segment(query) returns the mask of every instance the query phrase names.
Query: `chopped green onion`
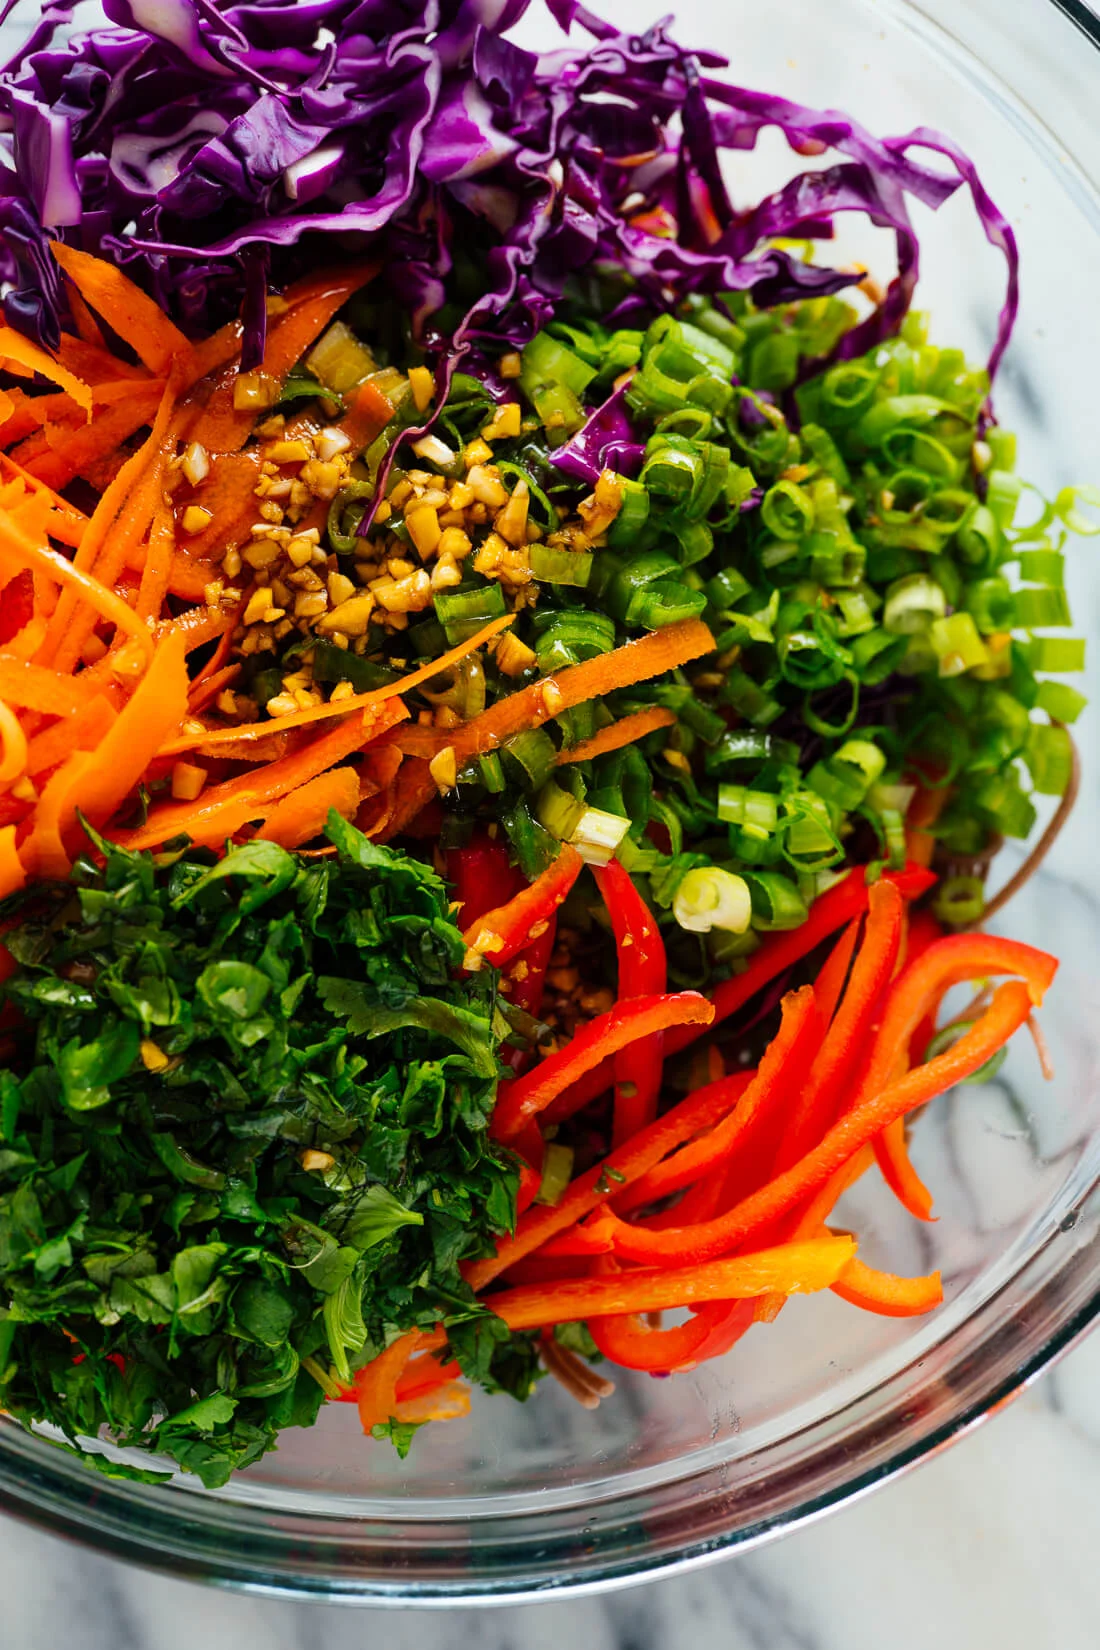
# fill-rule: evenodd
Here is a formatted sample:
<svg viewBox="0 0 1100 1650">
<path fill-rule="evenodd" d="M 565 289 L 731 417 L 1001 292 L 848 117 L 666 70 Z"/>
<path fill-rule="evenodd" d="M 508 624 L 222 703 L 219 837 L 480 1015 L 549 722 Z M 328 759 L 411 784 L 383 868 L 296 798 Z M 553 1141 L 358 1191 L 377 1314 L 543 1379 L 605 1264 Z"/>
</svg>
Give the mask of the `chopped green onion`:
<svg viewBox="0 0 1100 1650">
<path fill-rule="evenodd" d="M 540 672 L 547 674 L 568 665 L 585 661 L 612 650 L 615 644 L 615 622 L 603 614 L 587 609 L 572 609 L 564 612 L 542 612 L 535 615 L 534 624 L 538 634 L 535 646 Z"/>
<path fill-rule="evenodd" d="M 987 488 L 986 505 L 1000 527 L 1006 530 L 1012 526 L 1021 496 L 1022 486 L 1019 478 L 1010 471 L 993 468 L 988 472 L 986 480 Z"/>
<path fill-rule="evenodd" d="M 970 926 L 980 921 L 985 911 L 985 893 L 983 880 L 975 876 L 957 876 L 946 879 L 937 890 L 933 902 L 933 910 L 938 920 L 950 927 Z"/>
<path fill-rule="evenodd" d="M 716 928 L 740 935 L 748 929 L 754 911 L 748 884 L 743 878 L 717 866 L 692 868 L 680 881 L 673 902 L 673 914 L 679 926 L 690 932 L 707 933 Z"/>
<path fill-rule="evenodd" d="M 1038 687 L 1036 705 L 1053 719 L 1065 723 L 1073 723 L 1087 704 L 1087 698 L 1071 686 L 1060 682 L 1044 681 Z"/>
<path fill-rule="evenodd" d="M 594 807 L 585 808 L 569 839 L 586 863 L 597 866 L 604 866 L 610 862 L 630 828 L 630 820 Z"/>
<path fill-rule="evenodd" d="M 1029 835 L 1035 824 L 1036 810 L 1021 788 L 1019 776 L 1015 768 L 1007 768 L 1000 772 L 990 775 L 972 793 L 975 808 L 987 818 L 994 829 L 1001 831 L 1004 835 L 1022 839 Z"/>
<path fill-rule="evenodd" d="M 783 706 L 744 671 L 737 666 L 729 671 L 721 693 L 726 702 L 756 728 L 765 728 L 782 713 Z"/>
<path fill-rule="evenodd" d="M 533 576 L 539 582 L 584 588 L 589 584 L 594 558 L 591 553 L 548 546 L 537 542 L 530 545 L 528 553 L 530 568 Z"/>
<path fill-rule="evenodd" d="M 1032 671 L 1056 674 L 1073 673 L 1085 670 L 1086 641 L 1079 638 L 1034 637 L 1031 641 L 1027 650 L 1028 662 Z"/>
<path fill-rule="evenodd" d="M 361 542 L 356 531 L 367 512 L 375 490 L 372 482 L 355 480 L 342 486 L 329 505 L 327 520 L 327 534 L 333 549 L 341 554 L 351 554 Z"/>
<path fill-rule="evenodd" d="M 1015 616 L 1015 606 L 1012 592 L 1006 580 L 999 576 L 992 576 L 968 584 L 963 591 L 964 604 L 981 634 L 991 634 L 1011 629 Z"/>
<path fill-rule="evenodd" d="M 1069 734 L 1064 728 L 1037 723 L 1031 724 L 1024 755 L 1035 789 L 1039 794 L 1060 796 L 1064 794 L 1070 782 L 1073 763 L 1072 746 Z"/>
<path fill-rule="evenodd" d="M 971 614 L 965 611 L 959 611 L 946 618 L 937 619 L 932 623 L 929 635 L 931 645 L 939 661 L 939 675 L 944 676 L 956 676 L 988 661 L 988 653 Z"/>
<path fill-rule="evenodd" d="M 1063 589 L 1049 585 L 1017 590 L 1014 597 L 1014 627 L 1030 629 L 1066 626 L 1072 622 L 1067 595 Z"/>
<path fill-rule="evenodd" d="M 538 790 L 552 774 L 556 765 L 557 749 L 549 735 L 541 728 L 534 728 L 515 735 L 501 746 L 500 753 L 505 771 L 509 778 L 526 790 Z"/>
<path fill-rule="evenodd" d="M 787 876 L 772 872 L 746 872 L 745 879 L 751 900 L 753 927 L 765 930 L 783 930 L 800 927 L 808 915 L 806 902 L 796 885 Z"/>
<path fill-rule="evenodd" d="M 1082 500 L 1096 509 L 1100 509 L 1100 488 L 1093 486 L 1072 486 L 1061 489 L 1054 502 L 1054 510 L 1057 515 L 1072 532 L 1081 536 L 1094 536 L 1100 533 L 1100 520 L 1095 516 L 1086 515 L 1076 508 L 1077 501 Z"/>
<path fill-rule="evenodd" d="M 534 1201 L 540 1205 L 556 1206 L 561 1200 L 572 1178 L 574 1158 L 574 1149 L 567 1145 L 551 1142 L 544 1149 L 542 1177 Z"/>
<path fill-rule="evenodd" d="M 741 826 L 749 833 L 762 837 L 769 836 L 775 832 L 778 822 L 778 799 L 770 793 L 752 790 L 744 786 L 729 784 L 721 784 L 718 791 L 717 808 L 718 817 L 723 821 Z"/>
<path fill-rule="evenodd" d="M 780 539 L 799 539 L 809 532 L 814 523 L 814 512 L 812 504 L 804 490 L 791 481 L 780 479 L 766 492 L 760 506 L 762 519 L 767 529 Z"/>
<path fill-rule="evenodd" d="M 493 619 L 503 616 L 506 610 L 504 594 L 499 583 L 488 583 L 475 589 L 442 591 L 434 597 L 435 612 L 451 647 L 467 640 Z"/>
<path fill-rule="evenodd" d="M 907 635 L 928 629 L 933 621 L 944 616 L 946 612 L 946 598 L 942 585 L 924 574 L 913 574 L 895 581 L 887 590 L 883 615 L 883 627 L 893 634 Z"/>
</svg>

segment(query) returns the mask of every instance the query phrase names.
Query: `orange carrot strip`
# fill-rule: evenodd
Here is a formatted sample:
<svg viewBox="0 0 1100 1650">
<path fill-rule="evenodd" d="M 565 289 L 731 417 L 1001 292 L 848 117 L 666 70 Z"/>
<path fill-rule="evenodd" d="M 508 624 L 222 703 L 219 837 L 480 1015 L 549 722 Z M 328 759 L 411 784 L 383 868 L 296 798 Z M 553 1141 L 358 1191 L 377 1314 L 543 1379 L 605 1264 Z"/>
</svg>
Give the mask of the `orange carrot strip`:
<svg viewBox="0 0 1100 1650">
<path fill-rule="evenodd" d="M 311 724 L 360 709 L 367 709 L 403 695 L 457 663 L 514 622 L 514 615 L 505 615 L 492 621 L 469 639 L 392 684 L 351 697 L 264 721 L 208 731 L 175 739 L 166 744 L 160 754 L 164 756 L 175 755 L 202 745 L 208 747 L 264 736 Z"/>
<path fill-rule="evenodd" d="M 21 889 L 26 883 L 26 872 L 16 848 L 16 826 L 8 825 L 0 828 L 0 900 Z M 7 954 L 0 946 L 0 963 Z M 4 972 L 0 968 L 0 978 L 4 977 Z"/>
<path fill-rule="evenodd" d="M 72 282 L 68 282 L 66 294 L 70 311 L 76 324 L 78 339 L 100 349 L 106 349 L 104 336 L 98 324 L 81 294 Z"/>
<path fill-rule="evenodd" d="M 142 539 L 158 503 L 165 454 L 163 450 L 177 395 L 176 380 L 171 377 L 164 388 L 148 441 L 126 461 L 97 504 L 74 559 L 74 566 L 83 572 L 94 573 L 102 584 L 112 588 L 122 571 L 128 550 Z M 38 661 L 64 671 L 73 671 L 95 624 L 86 614 L 76 617 L 76 599 L 72 592 L 64 592 L 50 621 Z M 137 621 L 145 629 L 142 614 Z"/>
<path fill-rule="evenodd" d="M 90 424 L 74 431 L 50 426 L 15 449 L 11 457 L 54 490 L 64 488 L 78 475 L 84 476 L 98 464 L 116 454 L 124 442 L 154 417 L 162 395 L 162 387 L 156 382 L 135 383 L 132 398 L 106 410 Z"/>
<path fill-rule="evenodd" d="M 673 725 L 677 719 L 672 711 L 661 707 L 653 707 L 627 715 L 595 735 L 561 751 L 557 758 L 557 766 L 587 761 L 634 743 L 659 728 Z"/>
<path fill-rule="evenodd" d="M 734 1258 L 673 1269 L 635 1271 L 552 1284 L 521 1286 L 487 1298 L 484 1303 L 515 1332 L 585 1318 L 677 1308 L 704 1301 L 745 1299 L 772 1293 L 808 1293 L 831 1287 L 854 1257 L 856 1244 L 852 1238 L 831 1236 L 797 1244 L 789 1244 Z"/>
<path fill-rule="evenodd" d="M 144 366 L 119 359 L 106 348 L 101 336 L 97 342 L 93 339 L 62 332 L 57 357 L 68 370 L 94 387 L 99 383 L 122 378 L 132 381 L 147 380 L 150 375 Z M 70 288 L 70 297 L 78 303 L 83 302 L 74 288 Z"/>
<path fill-rule="evenodd" d="M 0 787 L 5 787 L 16 781 L 26 773 L 28 751 L 27 738 L 22 726 L 13 712 L 4 701 L 0 699 Z"/>
<path fill-rule="evenodd" d="M 10 327 L 0 326 L 0 360 L 30 369 L 56 384 L 84 411 L 86 417 L 90 419 L 93 403 L 92 391 L 88 384 L 71 372 L 44 349 Z"/>
<path fill-rule="evenodd" d="M 42 573 L 75 592 L 79 598 L 110 623 L 137 641 L 146 657 L 152 657 L 153 641 L 148 629 L 125 602 L 95 579 L 80 571 L 64 557 L 47 547 L 36 543 L 19 526 L 11 514 L 0 513 L 0 564 L 6 554 L 37 572 Z"/>
<path fill-rule="evenodd" d="M 0 654 L 0 699 L 49 716 L 75 717 L 88 702 L 87 690 L 77 680 L 60 676 L 56 673 L 27 661 Z"/>
<path fill-rule="evenodd" d="M 949 798 L 949 786 L 942 785 L 935 788 L 920 788 L 910 803 L 905 822 L 907 859 L 923 866 L 930 866 L 937 840 L 930 830 L 937 820 Z"/>
<path fill-rule="evenodd" d="M 608 653 L 567 668 L 557 675 L 532 684 L 504 698 L 456 731 L 452 742 L 459 762 L 497 748 L 506 738 L 542 724 L 565 709 L 659 675 L 712 651 L 715 645 L 711 632 L 699 620 L 687 620 L 658 630 Z M 421 775 L 394 810 L 382 836 L 388 838 L 407 826 L 436 793 L 430 775 Z"/>
<path fill-rule="evenodd" d="M 170 585 L 175 549 L 175 531 L 173 511 L 160 495 L 155 498 L 154 511 L 145 565 L 142 570 L 136 608 L 139 617 L 147 619 L 159 616 Z"/>
<path fill-rule="evenodd" d="M 79 546 L 89 518 L 54 492 L 28 471 L 23 470 L 7 453 L 0 453 L 0 468 L 13 472 L 31 490 L 42 493 L 47 499 L 50 507 L 50 514 L 47 525 L 49 535 L 74 548 Z"/>
<path fill-rule="evenodd" d="M 59 765 L 75 750 L 93 750 L 105 736 L 117 717 L 117 709 L 105 692 L 100 692 L 91 697 L 75 716 L 58 721 L 34 736 L 28 743 L 27 773 L 32 778 Z"/>
<path fill-rule="evenodd" d="M 943 1291 L 940 1271 L 920 1277 L 902 1277 L 869 1267 L 854 1256 L 830 1288 L 841 1298 L 866 1310 L 886 1316 L 905 1317 L 925 1314 L 943 1303 Z"/>
<path fill-rule="evenodd" d="M 120 844 L 132 850 L 153 847 L 178 835 L 187 835 L 197 844 L 214 845 L 265 811 L 264 805 L 294 790 L 362 748 L 407 712 L 399 702 L 355 713 L 316 740 L 276 762 L 206 789 L 195 802 L 166 803 L 152 811 L 144 827 L 116 835 Z"/>
<path fill-rule="evenodd" d="M 294 849 L 320 835 L 333 809 L 345 819 L 351 819 L 358 809 L 360 798 L 359 778 L 351 768 L 338 768 L 322 774 L 287 795 L 271 809 L 257 834 L 260 838 L 274 842 L 289 850 Z"/>
<path fill-rule="evenodd" d="M 143 775 L 164 736 L 165 729 L 177 725 L 186 708 L 187 678 L 183 637 L 175 635 L 158 647 L 149 667 L 128 702 L 93 754 L 69 759 L 75 766 L 57 803 L 56 832 L 65 846 L 77 835 L 77 810 L 96 827 L 106 824 Z M 36 851 L 37 830 L 29 842 L 32 860 Z"/>
<path fill-rule="evenodd" d="M 188 361 L 192 347 L 184 335 L 152 300 L 114 265 L 55 240 L 51 245 L 53 256 L 85 300 L 117 334 L 131 345 L 141 361 L 154 372 L 166 372 L 175 356 Z"/>
</svg>

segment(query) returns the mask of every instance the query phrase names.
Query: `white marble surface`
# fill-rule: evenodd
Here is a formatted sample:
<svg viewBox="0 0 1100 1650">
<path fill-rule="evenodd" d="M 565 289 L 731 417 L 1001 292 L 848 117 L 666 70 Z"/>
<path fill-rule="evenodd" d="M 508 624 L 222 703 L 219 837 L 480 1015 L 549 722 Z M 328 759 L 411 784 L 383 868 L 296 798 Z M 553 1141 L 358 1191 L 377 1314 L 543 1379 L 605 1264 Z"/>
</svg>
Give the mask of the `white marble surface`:
<svg viewBox="0 0 1100 1650">
<path fill-rule="evenodd" d="M 596 1598 L 501 1609 L 384 1612 L 284 1602 L 224 1593 L 136 1571 L 0 1519 L 0 1650 L 315 1650 L 353 1650 L 383 1640 L 388 1650 L 514 1650 L 555 1650 L 564 1643 L 595 1650 L 871 1650 L 1049 1650 L 1095 1650 L 1100 1632 L 1100 1339 L 1094 1336 L 1006 1411 L 940 1456 L 848 1509 L 761 1549 L 680 1577 Z"/>
</svg>

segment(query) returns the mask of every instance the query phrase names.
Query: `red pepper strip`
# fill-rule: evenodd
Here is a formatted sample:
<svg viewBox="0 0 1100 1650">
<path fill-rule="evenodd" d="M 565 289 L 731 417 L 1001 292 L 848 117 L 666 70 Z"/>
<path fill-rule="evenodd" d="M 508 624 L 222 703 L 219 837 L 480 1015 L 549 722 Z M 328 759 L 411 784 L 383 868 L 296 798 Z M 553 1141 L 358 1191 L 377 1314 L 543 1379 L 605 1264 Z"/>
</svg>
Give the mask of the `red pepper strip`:
<svg viewBox="0 0 1100 1650">
<path fill-rule="evenodd" d="M 401 1337 L 358 1372 L 355 1378 L 355 1392 L 363 1431 L 369 1435 L 374 1425 L 384 1424 L 395 1415 L 397 1401 L 396 1392 L 397 1384 L 412 1354 L 417 1348 L 421 1338 L 419 1331 L 413 1331 Z"/>
<path fill-rule="evenodd" d="M 773 1292 L 806 1293 L 830 1287 L 854 1255 L 856 1242 L 848 1237 L 832 1236 L 696 1266 L 629 1272 L 543 1286 L 522 1286 L 488 1298 L 484 1303 L 515 1332 L 601 1316 L 675 1308 L 712 1300 L 746 1299 Z"/>
<path fill-rule="evenodd" d="M 459 905 L 456 917 L 467 929 L 503 899 L 509 900 L 526 885 L 521 873 L 510 862 L 504 844 L 480 835 L 463 848 L 449 850 L 446 862 L 447 877 L 453 887 L 455 898 Z"/>
<path fill-rule="evenodd" d="M 716 1024 L 736 1012 L 769 982 L 806 955 L 831 934 L 864 911 L 868 897 L 865 867 L 856 867 L 846 877 L 814 902 L 804 923 L 799 928 L 768 935 L 753 955 L 745 972 L 718 985 L 712 995 Z M 894 883 L 906 901 L 914 899 L 933 885 L 935 878 L 932 873 L 917 866 L 909 865 L 902 872 L 885 872 L 883 879 Z M 688 1045 L 700 1034 L 697 1030 L 685 1029 L 667 1036 L 665 1051 L 668 1056 Z"/>
<path fill-rule="evenodd" d="M 589 1317 L 587 1326 L 598 1349 L 606 1357 L 622 1367 L 653 1372 L 672 1372 L 696 1365 L 705 1358 L 719 1355 L 719 1332 L 726 1329 L 724 1352 L 753 1322 L 753 1304 L 748 1301 L 739 1301 L 731 1307 L 724 1302 L 707 1302 L 692 1320 L 668 1329 L 653 1329 L 637 1314 Z"/>
<path fill-rule="evenodd" d="M 615 1212 L 622 1214 L 654 1202 L 685 1186 L 694 1184 L 718 1164 L 724 1171 L 730 1151 L 735 1149 L 752 1120 L 747 1109 L 759 1107 L 758 1071 L 749 1069 L 727 1078 L 737 1108 L 714 1128 L 651 1169 L 614 1201 Z"/>
<path fill-rule="evenodd" d="M 507 1268 L 536 1251 L 552 1236 L 573 1224 L 685 1142 L 722 1119 L 729 1110 L 737 1091 L 734 1080 L 726 1077 L 692 1094 L 624 1145 L 571 1183 L 558 1204 L 530 1210 L 518 1223 L 515 1235 L 498 1240 L 496 1256 L 463 1264 L 461 1271 L 475 1292 Z"/>
<path fill-rule="evenodd" d="M 1031 1003 L 1038 1007 L 1059 966 L 1054 957 L 1033 947 L 984 933 L 949 935 L 926 949 L 902 971 L 889 990 L 878 1028 L 852 1102 L 853 1110 L 884 1088 L 894 1076 L 898 1061 L 907 1057 L 912 1036 L 932 1005 L 939 1002 L 949 988 L 965 981 L 1006 974 L 1019 976 L 1026 982 Z"/>
<path fill-rule="evenodd" d="M 944 930 L 932 912 L 925 907 L 910 913 L 907 930 L 904 961 L 906 965 L 917 960 L 930 946 L 944 937 Z M 911 1040 L 909 1053 L 910 1063 L 917 1064 L 922 1062 L 928 1047 L 936 1032 L 936 1012 L 934 1008 L 919 1024 Z"/>
<path fill-rule="evenodd" d="M 665 948 L 656 922 L 621 862 L 615 860 L 593 872 L 610 918 L 616 944 L 618 963 L 618 994 L 620 999 L 664 994 L 667 989 L 667 966 Z M 663 1074 L 663 1036 L 660 1032 L 627 1046 L 615 1056 L 615 1092 L 612 1143 L 615 1147 L 655 1119 Z"/>
<path fill-rule="evenodd" d="M 825 1228 L 825 1223 L 842 1195 L 852 1185 L 870 1168 L 874 1160 L 873 1152 L 870 1146 L 864 1146 L 840 1169 L 833 1174 L 801 1210 L 778 1224 L 782 1239 L 789 1242 L 800 1241 L 820 1234 Z M 756 1321 L 773 1322 L 784 1306 L 786 1297 L 774 1295 L 756 1302 L 753 1313 Z"/>
<path fill-rule="evenodd" d="M 424 1352 L 412 1357 L 396 1384 L 395 1393 L 397 1401 L 401 1403 L 421 1395 L 457 1378 L 462 1373 L 456 1360 L 441 1364 L 434 1353 Z"/>
<path fill-rule="evenodd" d="M 564 844 L 556 859 L 540 877 L 505 903 L 485 913 L 468 926 L 463 936 L 467 947 L 466 968 L 478 969 L 484 956 L 497 967 L 502 967 L 542 932 L 549 919 L 565 900 L 584 864 L 580 854 L 569 844 Z"/>
<path fill-rule="evenodd" d="M 987 1011 L 951 1049 L 882 1090 L 860 1100 L 801 1161 L 746 1198 L 723 1216 L 691 1226 L 657 1232 L 632 1226 L 616 1231 L 616 1253 L 640 1263 L 693 1264 L 727 1253 L 792 1211 L 891 1121 L 931 1099 L 980 1068 L 1026 1020 L 1032 1008 L 1028 988 L 1014 980 L 1000 987 Z"/>
<path fill-rule="evenodd" d="M 543 1181 L 541 1169 L 535 1167 L 526 1158 L 520 1157 L 520 1176 L 516 1207 L 517 1217 L 531 1207 Z"/>
<path fill-rule="evenodd" d="M 860 925 L 860 918 L 855 918 L 844 930 L 825 963 L 814 983 L 819 1012 L 827 1025 L 831 1022 L 835 1014 L 847 981 Z"/>
<path fill-rule="evenodd" d="M 865 1053 L 880 998 L 892 976 L 902 935 L 904 906 L 895 885 L 881 880 L 870 889 L 867 925 L 843 999 L 809 1074 L 809 1082 L 793 1100 L 789 1123 L 776 1158 L 776 1168 L 781 1172 L 803 1157 L 835 1119 L 843 1093 Z"/>
<path fill-rule="evenodd" d="M 614 1079 L 614 1057 L 610 1055 L 575 1081 L 545 1109 L 541 1116 L 544 1126 L 561 1123 L 574 1115 L 610 1088 Z"/>
<path fill-rule="evenodd" d="M 581 1028 L 566 1046 L 540 1063 L 537 1067 L 499 1090 L 491 1125 L 491 1135 L 498 1140 L 512 1140 L 527 1121 L 538 1115 L 574 1078 L 633 1041 L 675 1025 L 708 1024 L 714 1015 L 710 1004 L 699 993 L 688 991 L 675 994 L 628 999 Z"/>
<path fill-rule="evenodd" d="M 854 1257 L 831 1288 L 841 1298 L 868 1311 L 891 1317 L 909 1317 L 929 1312 L 942 1303 L 943 1297 L 941 1274 L 937 1271 L 929 1275 L 909 1278 L 873 1269 Z"/>
<path fill-rule="evenodd" d="M 561 1233 L 543 1246 L 539 1253 L 539 1257 L 584 1257 L 611 1253 L 613 1246 L 611 1233 L 612 1223 L 605 1218 L 606 1210 L 599 1210 L 593 1216 Z"/>
<path fill-rule="evenodd" d="M 884 1179 L 899 1201 L 915 1218 L 925 1221 L 932 1221 L 933 1196 L 913 1166 L 909 1155 L 906 1125 L 906 1120 L 903 1116 L 890 1124 L 874 1142 L 874 1154 Z"/>
</svg>

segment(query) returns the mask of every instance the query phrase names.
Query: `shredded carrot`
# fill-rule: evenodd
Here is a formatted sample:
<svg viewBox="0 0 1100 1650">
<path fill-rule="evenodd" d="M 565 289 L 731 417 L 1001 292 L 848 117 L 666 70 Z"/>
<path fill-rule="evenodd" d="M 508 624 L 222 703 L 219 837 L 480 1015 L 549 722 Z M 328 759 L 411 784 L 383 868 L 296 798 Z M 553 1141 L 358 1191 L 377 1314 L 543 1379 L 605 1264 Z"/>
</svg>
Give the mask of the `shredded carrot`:
<svg viewBox="0 0 1100 1650">
<path fill-rule="evenodd" d="M 150 376 L 147 368 L 140 364 L 123 361 L 109 352 L 101 336 L 97 340 L 90 337 L 78 336 L 62 332 L 56 358 L 73 373 L 93 386 L 114 379 L 125 378 L 134 381 L 147 380 Z M 71 299 L 83 306 L 83 301 L 74 288 L 70 288 Z M 74 317 L 79 313 L 74 305 Z"/>
<path fill-rule="evenodd" d="M 588 661 L 567 668 L 558 675 L 539 681 L 503 698 L 455 732 L 452 744 L 459 762 L 494 749 L 510 737 L 546 722 L 566 709 L 664 673 L 714 650 L 714 637 L 700 620 L 686 620 L 659 630 Z M 387 839 L 406 827 L 436 794 L 434 782 L 425 770 L 393 811 L 382 835 Z"/>
<path fill-rule="evenodd" d="M 673 725 L 676 720 L 674 713 L 661 707 L 654 707 L 627 715 L 591 737 L 561 751 L 557 758 L 557 765 L 577 763 L 592 760 L 602 755 L 635 743 L 657 729 Z"/>
<path fill-rule="evenodd" d="M 0 469 L 10 470 L 29 490 L 42 493 L 48 501 L 50 509 L 48 529 L 50 535 L 73 548 L 79 546 L 88 523 L 89 518 L 49 488 L 35 476 L 24 470 L 7 453 L 0 453 Z"/>
<path fill-rule="evenodd" d="M 196 801 L 165 804 L 153 809 L 145 825 L 134 831 L 116 833 L 120 844 L 132 850 L 150 847 L 184 834 L 197 844 L 214 846 L 266 811 L 264 804 L 274 802 L 361 749 L 407 713 L 400 700 L 351 715 L 316 740 L 274 763 L 205 789 Z"/>
<path fill-rule="evenodd" d="M 149 534 L 149 542 L 137 598 L 136 611 L 139 617 L 147 620 L 159 615 L 169 588 L 175 553 L 175 530 L 173 512 L 162 496 L 155 499 L 152 523 Z"/>
<path fill-rule="evenodd" d="M 149 631 L 129 606 L 110 590 L 75 567 L 69 560 L 41 543 L 37 543 L 23 530 L 11 514 L 0 507 L 0 566 L 6 555 L 36 571 L 40 571 L 78 594 L 79 598 L 112 624 L 136 640 L 147 658 L 152 656 L 153 646 Z"/>
<path fill-rule="evenodd" d="M 51 716 L 75 717 L 87 702 L 87 691 L 75 679 L 62 677 L 56 673 L 25 660 L 13 658 L 0 654 L 0 697 L 7 702 Z"/>
<path fill-rule="evenodd" d="M 105 825 L 134 788 L 155 755 L 166 728 L 177 725 L 186 708 L 187 680 L 183 637 L 175 635 L 158 648 L 149 667 L 120 715 L 93 753 L 80 753 L 71 759 L 50 784 L 49 790 L 68 770 L 68 782 L 60 788 L 55 801 L 56 812 L 50 827 L 66 848 L 77 837 L 77 810 L 95 826 Z M 39 839 L 37 829 L 30 840 L 29 851 L 32 862 L 39 857 L 53 859 L 57 844 Z"/>
<path fill-rule="evenodd" d="M 0 900 L 24 887 L 26 879 L 26 873 L 16 848 L 16 826 L 8 825 L 0 828 Z M 0 958 L 8 954 L 0 946 Z"/>
<path fill-rule="evenodd" d="M 130 344 L 141 361 L 154 372 L 165 373 L 176 356 L 185 361 L 191 356 L 191 344 L 157 305 L 114 265 L 55 240 L 51 245 L 52 255 L 90 307 L 101 316 L 113 330 Z"/>
<path fill-rule="evenodd" d="M 108 733 L 118 714 L 117 708 L 106 692 L 98 692 L 87 701 L 75 716 L 56 721 L 29 740 L 26 770 L 30 778 L 57 767 L 75 750 L 93 750 Z"/>
<path fill-rule="evenodd" d="M 261 474 L 262 452 L 255 444 L 240 452 L 213 454 L 208 476 L 195 487 L 177 496 L 177 509 L 193 504 L 210 511 L 210 523 L 197 534 L 189 535 L 181 550 L 192 562 L 208 564 L 207 580 L 214 576 L 214 564 L 220 563 L 225 553 L 248 542 L 258 515 L 258 502 L 255 490 Z"/>
<path fill-rule="evenodd" d="M 144 382 L 134 384 L 133 395 L 127 400 L 107 409 L 90 424 L 77 430 L 50 426 L 17 447 L 11 457 L 54 490 L 64 488 L 78 476 L 86 477 L 99 464 L 115 457 L 123 443 L 154 418 L 162 393 L 162 387 L 156 383 Z"/>
<path fill-rule="evenodd" d="M 335 811 L 347 820 L 353 817 L 359 805 L 360 789 L 358 777 L 351 768 L 338 768 L 320 775 L 288 794 L 269 811 L 257 835 L 289 849 L 294 849 L 320 835 L 331 811 Z"/>
<path fill-rule="evenodd" d="M 25 733 L 19 721 L 7 704 L 0 700 L 0 787 L 8 785 L 20 778 L 27 770 L 27 741 Z"/>
<path fill-rule="evenodd" d="M 0 327 L 0 361 L 28 369 L 39 374 L 63 389 L 82 410 L 87 418 L 91 417 L 93 402 L 92 392 L 88 384 L 64 367 L 54 357 L 20 333 L 9 327 Z"/>
<path fill-rule="evenodd" d="M 392 684 L 342 700 L 330 701 L 315 707 L 264 721 L 211 730 L 174 739 L 165 745 L 160 753 L 163 757 L 175 755 L 201 745 L 211 747 L 244 739 L 257 738 L 376 706 L 408 692 L 459 662 L 514 622 L 514 615 L 505 615 L 492 621 L 469 639 Z"/>
</svg>

